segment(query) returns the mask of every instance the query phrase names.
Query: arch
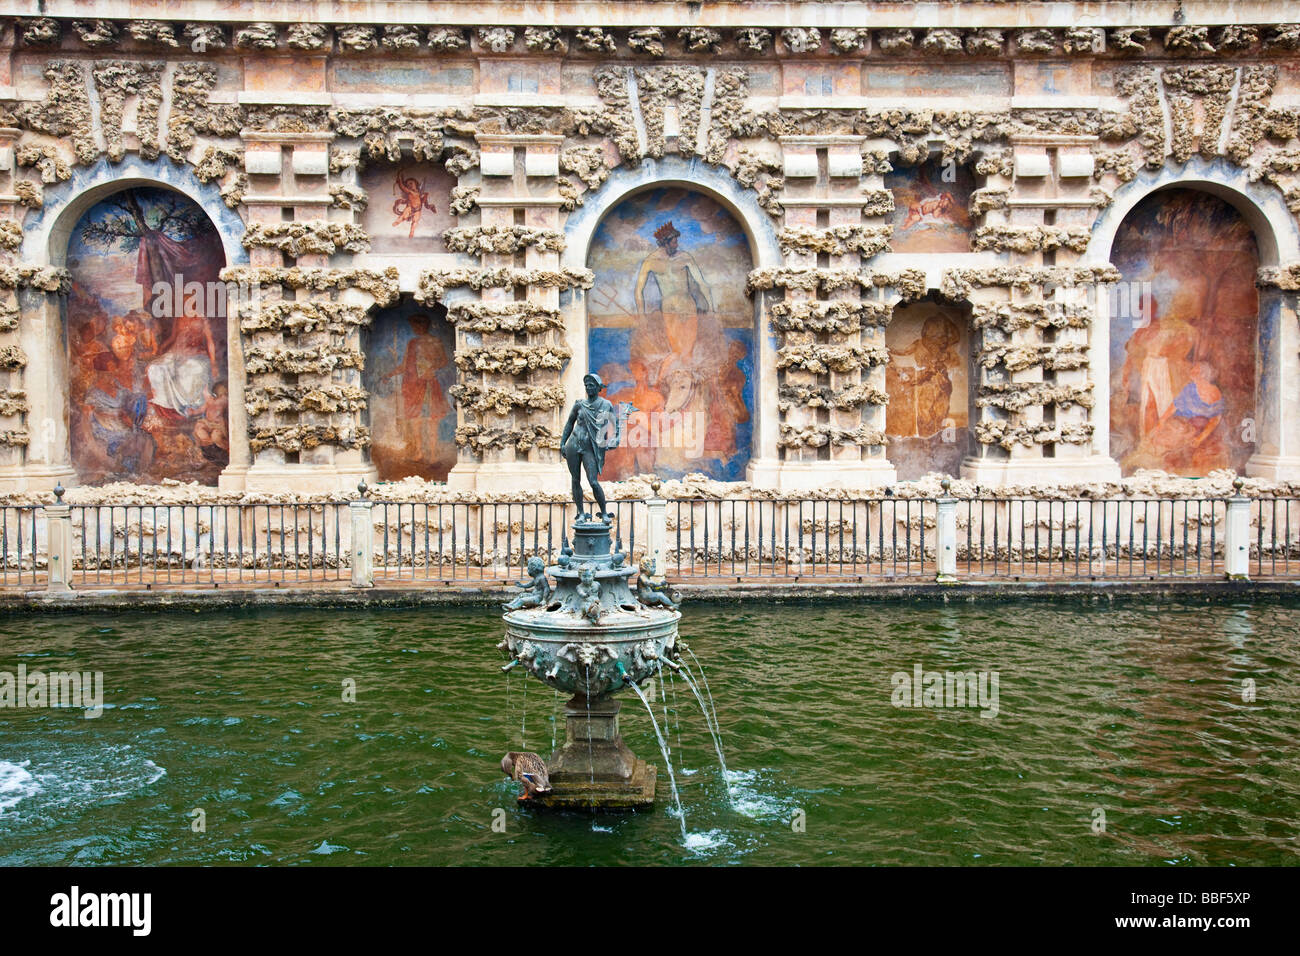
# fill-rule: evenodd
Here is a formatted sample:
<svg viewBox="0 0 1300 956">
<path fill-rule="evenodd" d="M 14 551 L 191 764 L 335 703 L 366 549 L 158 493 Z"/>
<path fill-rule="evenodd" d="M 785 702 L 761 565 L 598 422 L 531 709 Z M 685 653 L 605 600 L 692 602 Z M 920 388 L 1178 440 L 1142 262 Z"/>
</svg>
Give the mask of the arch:
<svg viewBox="0 0 1300 956">
<path fill-rule="evenodd" d="M 248 263 L 248 254 L 241 242 L 246 227 L 240 216 L 226 205 L 215 183 L 200 183 L 189 166 L 180 166 L 162 159 L 147 161 L 135 156 L 129 156 L 115 165 L 104 158 L 89 167 L 76 167 L 70 180 L 46 187 L 43 208 L 25 224 L 21 258 L 27 264 L 62 266 L 66 259 L 67 245 L 73 229 L 87 210 L 111 194 L 127 188 L 163 188 L 177 192 L 198 204 L 220 235 L 227 266 Z"/>
<path fill-rule="evenodd" d="M 566 223 L 566 250 L 563 262 L 572 268 L 586 268 L 599 227 L 613 210 L 641 193 L 659 189 L 682 189 L 713 201 L 734 220 L 744 236 L 752 268 L 773 268 L 782 262 L 774 225 L 753 196 L 723 170 L 696 160 L 668 156 L 660 160 L 647 160 L 635 169 L 620 168 L 612 172 L 608 180 Z M 747 475 L 759 458 L 775 458 L 778 413 L 775 374 L 775 339 L 765 321 L 763 296 L 752 296 L 753 338 L 748 357 L 753 398 L 749 426 Z M 566 320 L 566 335 L 574 353 L 564 376 L 566 394 L 581 394 L 581 379 L 590 361 L 588 308 L 590 295 L 577 291 L 560 296 Z"/>
<path fill-rule="evenodd" d="M 741 480 L 753 455 L 753 424 L 755 416 L 755 322 L 753 301 L 743 290 L 753 262 L 749 239 L 733 212 L 704 191 L 677 185 L 660 185 L 629 193 L 603 217 L 590 245 L 588 264 L 595 272 L 596 283 L 587 295 L 588 366 L 606 381 L 610 401 L 631 403 L 623 443 L 605 459 L 612 479 L 653 471 L 672 478 L 699 471 L 719 480 Z"/>
<path fill-rule="evenodd" d="M 1198 158 L 1180 166 L 1167 165 L 1158 170 L 1142 170 L 1134 179 L 1117 190 L 1112 201 L 1102 212 L 1092 227 L 1087 258 L 1088 264 L 1103 265 L 1109 263 L 1116 234 L 1129 213 L 1142 201 L 1154 192 L 1175 188 L 1196 189 L 1221 198 L 1237 209 L 1255 234 L 1259 249 L 1261 266 L 1273 266 L 1300 258 L 1300 233 L 1281 193 L 1270 185 L 1250 181 L 1248 171 L 1222 160 L 1209 161 Z"/>
</svg>

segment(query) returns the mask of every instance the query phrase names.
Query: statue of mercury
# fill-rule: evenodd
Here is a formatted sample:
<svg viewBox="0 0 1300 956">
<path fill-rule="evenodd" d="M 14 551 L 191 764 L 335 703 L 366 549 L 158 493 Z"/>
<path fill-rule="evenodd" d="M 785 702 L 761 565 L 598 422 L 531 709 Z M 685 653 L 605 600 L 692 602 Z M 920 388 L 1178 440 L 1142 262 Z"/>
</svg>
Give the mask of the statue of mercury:
<svg viewBox="0 0 1300 956">
<path fill-rule="evenodd" d="M 566 423 L 561 440 L 562 451 L 572 477 L 572 494 L 580 521 L 585 517 L 583 492 L 580 477 L 584 470 L 598 509 L 595 517 L 607 521 L 605 496 L 598 480 L 604 464 L 605 451 L 616 429 L 615 414 L 612 402 L 598 394 L 605 386 L 596 373 L 588 373 L 583 379 L 587 397 L 575 403 Z"/>
</svg>

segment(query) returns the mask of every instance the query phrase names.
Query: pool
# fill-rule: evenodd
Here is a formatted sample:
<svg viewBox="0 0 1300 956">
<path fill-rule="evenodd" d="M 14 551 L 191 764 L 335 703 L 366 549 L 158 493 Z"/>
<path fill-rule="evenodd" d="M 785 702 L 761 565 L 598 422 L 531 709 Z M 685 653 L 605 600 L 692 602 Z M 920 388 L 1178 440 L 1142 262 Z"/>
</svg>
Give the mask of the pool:
<svg viewBox="0 0 1300 956">
<path fill-rule="evenodd" d="M 553 733 L 563 734 L 562 700 L 535 680 L 499 673 L 501 621 L 489 608 L 116 613 L 0 618 L 0 671 L 103 671 L 104 711 L 94 720 L 76 708 L 0 709 L 0 864 L 861 864 L 1296 865 L 1300 780 L 1295 741 L 1300 738 L 1300 602 L 1095 604 L 1063 599 L 1053 602 L 942 605 L 936 603 L 690 604 L 681 631 L 702 663 L 715 704 L 729 773 L 725 782 L 701 709 L 683 681 L 655 684 L 648 695 L 671 750 L 688 836 L 684 842 L 650 721 L 637 698 L 623 693 L 622 732 L 635 753 L 661 766 L 659 800 L 653 812 L 597 815 L 547 813 L 520 807 L 498 764 L 506 750 L 550 751 Z M 983 674 L 985 697 L 959 705 L 942 693 L 907 700 L 934 672 Z"/>
</svg>

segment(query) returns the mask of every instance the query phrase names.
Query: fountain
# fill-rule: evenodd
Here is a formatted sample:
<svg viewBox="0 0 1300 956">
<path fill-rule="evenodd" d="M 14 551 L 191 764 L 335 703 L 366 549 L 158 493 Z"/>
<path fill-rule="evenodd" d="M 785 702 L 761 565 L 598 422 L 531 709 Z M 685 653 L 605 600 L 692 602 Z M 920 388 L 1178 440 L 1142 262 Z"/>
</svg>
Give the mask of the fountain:
<svg viewBox="0 0 1300 956">
<path fill-rule="evenodd" d="M 581 809 L 629 809 L 653 805 L 658 768 L 634 755 L 619 735 L 618 719 L 621 703 L 612 696 L 630 686 L 644 699 L 637 684 L 667 668 L 679 670 L 677 643 L 679 615 L 676 595 L 667 590 L 648 556 L 637 569 L 629 566 L 620 541 L 611 541 L 612 516 L 606 513 L 604 494 L 598 482 L 605 448 L 618 443 L 613 405 L 598 395 L 603 386 L 596 374 L 584 377 L 587 398 L 576 403 L 563 433 L 562 448 L 573 478 L 573 494 L 578 513 L 570 541 L 566 532 L 558 563 L 546 568 L 537 556 L 527 559 L 528 580 L 521 582 L 522 594 L 505 606 L 506 637 L 499 646 L 512 657 L 502 670 L 521 667 L 544 683 L 572 696 L 565 705 L 566 738 L 547 764 L 550 788 L 541 794 L 530 788 L 521 798 L 540 805 Z M 579 470 L 585 470 L 598 509 L 592 514 L 585 513 Z M 639 574 L 635 594 L 628 579 Z"/>
</svg>

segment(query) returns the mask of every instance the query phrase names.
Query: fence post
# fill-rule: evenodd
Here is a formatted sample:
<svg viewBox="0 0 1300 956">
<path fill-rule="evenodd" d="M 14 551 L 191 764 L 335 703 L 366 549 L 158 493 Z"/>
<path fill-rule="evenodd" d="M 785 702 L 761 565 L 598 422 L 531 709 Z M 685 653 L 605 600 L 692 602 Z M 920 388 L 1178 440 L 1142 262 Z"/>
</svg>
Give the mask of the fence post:
<svg viewBox="0 0 1300 956">
<path fill-rule="evenodd" d="M 1225 570 L 1228 580 L 1248 580 L 1249 572 L 1250 515 L 1249 511 L 1250 499 L 1240 494 L 1244 483 L 1240 477 L 1233 480 L 1234 495 L 1226 500 L 1227 511 L 1225 533 Z"/>
<path fill-rule="evenodd" d="M 666 501 L 659 496 L 660 482 L 657 478 L 651 481 L 652 498 L 647 499 L 647 541 L 646 554 L 653 559 L 653 574 L 657 577 L 665 574 L 665 566 L 663 554 L 666 544 Z"/>
<path fill-rule="evenodd" d="M 945 477 L 940 483 L 944 495 L 936 500 L 937 509 L 936 528 L 937 535 L 936 546 L 936 583 L 956 583 L 956 556 L 957 544 L 956 511 L 957 500 L 950 496 L 951 480 Z"/>
<path fill-rule="evenodd" d="M 355 588 L 366 588 L 374 586 L 373 559 L 374 534 L 372 512 L 374 503 L 366 498 L 368 488 L 364 478 L 357 487 L 361 497 L 349 503 L 351 521 L 352 567 L 351 586 Z"/>
<path fill-rule="evenodd" d="M 44 511 L 47 521 L 48 561 L 47 592 L 68 592 L 72 590 L 71 584 L 73 549 L 70 507 L 61 500 L 65 491 L 60 482 L 55 487 L 56 504 L 44 506 Z"/>
</svg>

